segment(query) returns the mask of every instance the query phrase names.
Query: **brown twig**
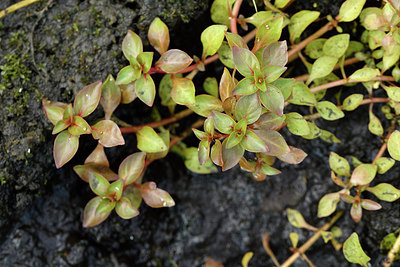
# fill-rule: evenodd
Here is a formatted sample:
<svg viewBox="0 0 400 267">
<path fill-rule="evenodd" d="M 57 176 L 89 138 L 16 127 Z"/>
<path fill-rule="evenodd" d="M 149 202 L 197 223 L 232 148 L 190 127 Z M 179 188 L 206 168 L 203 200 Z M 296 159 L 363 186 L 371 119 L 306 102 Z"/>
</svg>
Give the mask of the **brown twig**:
<svg viewBox="0 0 400 267">
<path fill-rule="evenodd" d="M 320 231 L 317 232 L 305 243 L 282 264 L 281 267 L 287 267 L 291 265 L 296 259 L 302 255 L 320 238 L 321 234 L 322 231 L 326 231 L 342 216 L 343 212 L 339 211 L 331 220 L 331 221 L 327 223 L 318 230 Z"/>
<path fill-rule="evenodd" d="M 39 1 L 41 0 L 24 0 L 12 5 L 1 11 L 0 12 L 0 18 L 4 17 L 4 16 L 17 10 L 24 7 Z"/>
<path fill-rule="evenodd" d="M 159 127 L 162 126 L 167 125 L 180 120 L 192 114 L 194 112 L 191 110 L 189 108 L 178 113 L 171 117 L 163 119 L 159 121 L 156 121 L 141 125 L 128 127 L 120 127 L 121 133 L 135 133 L 142 128 L 146 126 L 153 128 Z"/>
<path fill-rule="evenodd" d="M 272 250 L 269 245 L 269 240 L 270 240 L 268 231 L 263 235 L 262 242 L 264 248 L 266 252 L 270 257 L 274 263 L 275 265 L 279 267 L 280 265 L 275 256 Z"/>
</svg>

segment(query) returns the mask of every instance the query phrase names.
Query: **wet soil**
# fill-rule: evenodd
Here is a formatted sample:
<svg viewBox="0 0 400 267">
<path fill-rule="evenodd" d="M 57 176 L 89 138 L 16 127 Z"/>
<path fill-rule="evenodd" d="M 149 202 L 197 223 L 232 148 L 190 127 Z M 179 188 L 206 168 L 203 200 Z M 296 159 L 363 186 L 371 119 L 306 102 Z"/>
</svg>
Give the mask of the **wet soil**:
<svg viewBox="0 0 400 267">
<path fill-rule="evenodd" d="M 338 187 L 331 182 L 328 161 L 330 150 L 344 156 L 354 156 L 365 162 L 370 162 L 379 149 L 381 142 L 367 131 L 367 108 L 361 108 L 337 122 L 318 121 L 318 126 L 334 133 L 343 142 L 331 145 L 320 140 L 305 140 L 283 131 L 289 144 L 303 149 L 309 156 L 298 166 L 277 163 L 283 173 L 258 183 L 237 167 L 230 171 L 211 175 L 196 175 L 187 170 L 179 157 L 174 154 L 154 163 L 145 175 L 145 179 L 156 181 L 159 187 L 167 190 L 174 198 L 176 206 L 169 209 L 152 209 L 142 204 L 139 216 L 131 220 L 123 220 L 113 213 L 102 225 L 89 229 L 82 228 L 82 210 L 93 194 L 88 186 L 78 178 L 72 170 L 73 165 L 81 163 L 96 144 L 89 138 L 83 137 L 77 158 L 58 171 L 53 165 L 51 126 L 42 113 L 40 99 L 45 98 L 61 101 L 71 101 L 75 92 L 88 83 L 105 78 L 109 73 L 116 74 L 125 63 L 119 46 L 126 31 L 130 28 L 145 38 L 147 26 L 155 16 L 160 16 L 172 29 L 172 46 L 187 51 L 190 55 L 202 53 L 199 43 L 200 32 L 210 23 L 208 12 L 209 1 L 149 1 L 102 1 L 54 0 L 43 13 L 46 3 L 36 4 L 5 17 L 0 28 L 0 68 L 16 74 L 11 78 L 2 74 L 0 101 L 3 107 L 0 111 L 1 142 L 0 161 L 0 266 L 176 266 L 202 266 L 208 256 L 229 266 L 240 266 L 241 257 L 250 250 L 256 253 L 248 266 L 272 266 L 272 262 L 263 250 L 261 239 L 265 231 L 271 234 L 271 247 L 281 263 L 290 255 L 289 232 L 299 233 L 301 243 L 312 235 L 310 231 L 293 228 L 287 221 L 285 208 L 298 209 L 309 223 L 318 227 L 327 222 L 316 218 L 318 201 L 325 193 L 338 191 Z M 371 265 L 380 267 L 383 259 L 379 250 L 379 243 L 385 235 L 396 230 L 400 224 L 400 210 L 397 202 L 393 203 L 381 202 L 383 210 L 365 213 L 362 222 L 355 224 L 349 216 L 349 205 L 339 204 L 338 208 L 346 212 L 337 224 L 343 232 L 341 242 L 354 231 L 358 233 L 366 253 L 372 258 Z M 330 245 L 320 240 L 306 253 L 315 266 L 352 266 Z M 136 101 L 117 111 L 119 116 L 133 124 L 143 123 L 151 110 Z M 135 152 L 133 136 L 126 136 L 127 147 L 106 150 L 114 169 L 129 154 Z M 400 188 L 398 174 L 400 167 L 396 165 L 393 169 L 376 179 L 380 182 L 387 182 Z M 339 3 L 319 2 L 317 8 L 325 15 L 338 9 Z M 306 8 L 313 10 L 312 1 L 298 1 L 292 12 Z M 222 68 L 212 65 L 211 70 L 219 77 Z M 1 10 L 15 1 L 0 2 Z M 309 266 L 305 262 L 298 260 L 293 266 Z M 101 115 L 100 110 L 93 118 Z"/>
</svg>

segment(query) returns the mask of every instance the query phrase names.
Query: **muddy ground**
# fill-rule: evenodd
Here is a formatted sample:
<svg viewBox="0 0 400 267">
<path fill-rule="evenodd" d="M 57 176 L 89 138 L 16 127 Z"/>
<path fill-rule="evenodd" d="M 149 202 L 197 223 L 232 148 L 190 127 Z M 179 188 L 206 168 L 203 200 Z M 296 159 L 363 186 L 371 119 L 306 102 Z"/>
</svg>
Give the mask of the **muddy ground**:
<svg viewBox="0 0 400 267">
<path fill-rule="evenodd" d="M 290 255 L 289 232 L 298 232 L 302 243 L 313 233 L 293 228 L 288 222 L 285 211 L 288 207 L 298 209 L 310 224 L 321 226 L 326 220 L 316 219 L 318 201 L 325 194 L 339 189 L 330 181 L 328 161 L 330 150 L 344 156 L 355 156 L 365 162 L 371 161 L 380 147 L 380 141 L 367 131 L 367 109 L 361 108 L 337 122 L 318 121 L 318 126 L 333 132 L 343 143 L 331 145 L 319 140 L 307 141 L 284 132 L 290 144 L 302 149 L 310 155 L 299 166 L 277 165 L 283 171 L 281 175 L 270 177 L 265 182 L 257 182 L 237 168 L 227 172 L 210 175 L 199 175 L 189 172 L 176 154 L 170 154 L 165 160 L 155 162 L 145 175 L 172 194 L 177 205 L 169 209 L 151 209 L 144 205 L 140 209 L 141 215 L 131 220 L 123 220 L 114 214 L 100 226 L 89 229 L 81 227 L 83 207 L 93 195 L 88 186 L 73 173 L 72 166 L 81 163 L 96 145 L 91 139 L 83 136 L 77 158 L 59 170 L 55 169 L 52 157 L 51 125 L 43 115 L 40 102 L 42 98 L 70 102 L 75 92 L 88 83 L 105 79 L 108 74 L 115 74 L 126 63 L 120 50 L 121 41 L 129 28 L 145 37 L 148 25 L 156 15 L 161 17 L 171 28 L 171 47 L 183 49 L 191 55 L 201 53 L 199 38 L 201 31 L 211 23 L 209 16 L 209 1 L 194 0 L 142 1 L 53 0 L 42 2 L 8 15 L 0 21 L 0 67 L 1 71 L 0 100 L 2 107 L 0 111 L 0 266 L 175 266 L 201 266 L 209 256 L 229 266 L 240 266 L 241 256 L 250 250 L 255 254 L 249 266 L 273 266 L 262 246 L 261 238 L 266 231 L 271 233 L 271 246 L 281 263 Z M 337 224 L 343 232 L 342 241 L 354 231 L 358 233 L 365 251 L 372 259 L 372 266 L 381 266 L 383 259 L 379 250 L 379 243 L 385 235 L 397 229 L 400 224 L 400 204 L 380 202 L 384 209 L 373 212 L 365 212 L 362 222 L 356 224 L 349 218 L 349 205 L 339 204 L 346 213 Z M 316 266 L 349 266 L 342 254 L 320 240 L 306 254 Z M 143 123 L 150 114 L 150 109 L 137 101 L 117 111 L 117 115 L 133 124 Z M 325 15 L 330 13 L 336 14 L 340 4 L 321 0 L 315 8 L 312 1 L 298 1 L 289 12 L 295 12 L 302 9 L 319 10 Z M 126 136 L 127 147 L 106 150 L 115 169 L 124 157 L 136 151 L 134 136 Z M 397 165 L 389 173 L 379 176 L 379 182 L 388 182 L 400 188 Z M 217 63 L 208 67 L 218 78 L 223 70 Z M 5 0 L 0 3 L 1 10 L 16 1 Z M 308 266 L 304 261 L 299 260 L 292 266 Z M 293 75 L 301 75 L 301 68 L 295 68 Z M 92 118 L 102 114 L 99 110 Z M 207 76 L 200 74 L 199 80 Z"/>
</svg>

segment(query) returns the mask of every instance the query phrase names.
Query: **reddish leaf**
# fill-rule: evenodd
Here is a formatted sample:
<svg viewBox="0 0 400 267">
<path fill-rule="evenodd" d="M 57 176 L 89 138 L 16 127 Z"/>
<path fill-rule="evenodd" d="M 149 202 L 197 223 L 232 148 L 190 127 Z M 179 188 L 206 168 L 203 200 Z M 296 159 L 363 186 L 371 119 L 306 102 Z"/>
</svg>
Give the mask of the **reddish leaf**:
<svg viewBox="0 0 400 267">
<path fill-rule="evenodd" d="M 129 156 L 121 163 L 118 172 L 120 180 L 121 178 L 124 182 L 126 186 L 132 183 L 138 179 L 142 173 L 144 168 L 146 153 L 144 152 L 138 152 Z"/>
<path fill-rule="evenodd" d="M 87 164 L 96 164 L 103 165 L 109 167 L 109 162 L 105 153 L 103 145 L 99 144 L 98 144 L 94 150 L 92 152 L 86 159 L 84 163 Z"/>
<path fill-rule="evenodd" d="M 265 92 L 259 92 L 260 99 L 263 105 L 270 111 L 281 117 L 283 116 L 284 102 L 284 97 L 281 91 L 276 87 L 268 83 L 267 87 L 267 91 Z"/>
<path fill-rule="evenodd" d="M 119 179 L 108 186 L 107 192 L 107 196 L 109 196 L 114 197 L 116 201 L 120 200 L 121 197 L 123 192 L 124 187 L 124 183 L 123 181 Z"/>
<path fill-rule="evenodd" d="M 82 117 L 78 116 L 74 116 L 73 119 L 73 121 L 71 125 L 68 129 L 69 133 L 73 135 L 91 134 L 91 128 L 90 126 Z"/>
<path fill-rule="evenodd" d="M 56 125 L 58 121 L 62 120 L 63 118 L 64 111 L 67 106 L 67 104 L 60 102 L 43 99 L 42 102 L 43 109 L 46 116 L 52 123 L 52 124 Z"/>
<path fill-rule="evenodd" d="M 210 143 L 206 140 L 199 142 L 198 153 L 198 157 L 200 165 L 202 165 L 206 163 L 209 159 L 210 151 Z"/>
<path fill-rule="evenodd" d="M 83 227 L 87 228 L 95 226 L 106 220 L 109 215 L 111 212 L 111 210 L 107 212 L 100 212 L 100 213 L 96 211 L 102 201 L 102 197 L 96 197 L 94 198 L 88 202 L 84 210 L 83 217 Z"/>
<path fill-rule="evenodd" d="M 214 121 L 214 125 L 216 129 L 222 133 L 229 134 L 233 131 L 233 128 L 236 123 L 231 117 L 223 113 L 214 111 L 212 113 L 212 117 Z"/>
<path fill-rule="evenodd" d="M 109 75 L 104 83 L 101 88 L 101 97 L 100 102 L 104 110 L 105 114 L 105 119 L 110 119 L 111 116 L 115 109 L 117 108 L 121 101 L 121 89 L 116 85 L 115 80 L 112 75 Z"/>
<path fill-rule="evenodd" d="M 152 22 L 149 28 L 148 33 L 148 38 L 150 43 L 155 49 L 157 51 L 161 54 L 165 53 L 167 50 L 169 46 L 170 40 L 169 31 L 167 25 L 157 17 L 152 21 Z"/>
<path fill-rule="evenodd" d="M 223 102 L 229 97 L 233 95 L 232 93 L 234 86 L 233 80 L 231 75 L 228 69 L 224 67 L 224 71 L 221 78 L 219 86 L 219 90 L 220 98 L 222 101 Z"/>
<path fill-rule="evenodd" d="M 256 56 L 250 51 L 247 49 L 234 46 L 233 45 L 232 50 L 233 60 L 236 67 L 240 74 L 242 74 L 244 77 L 253 76 L 255 68 L 260 69 L 260 65 L 258 60 Z"/>
<path fill-rule="evenodd" d="M 375 177 L 377 170 L 377 166 L 372 164 L 361 164 L 355 168 L 351 176 L 350 182 L 354 185 L 364 185 L 370 183 Z"/>
<path fill-rule="evenodd" d="M 111 147 L 119 145 L 124 145 L 125 143 L 120 130 L 117 124 L 114 122 L 110 120 L 103 120 L 99 122 L 92 126 L 92 133 L 93 137 L 97 140 L 99 140 L 99 143 L 103 145 L 105 147 Z"/>
<path fill-rule="evenodd" d="M 290 146 L 289 145 L 290 150 L 288 153 L 280 155 L 278 155 L 278 157 L 280 160 L 285 162 L 289 164 L 298 164 L 302 162 L 307 155 L 303 150 Z"/>
<path fill-rule="evenodd" d="M 70 160 L 71 160 L 77 151 L 79 144 L 79 138 L 80 137 L 71 135 L 67 130 L 66 130 L 57 135 L 54 143 L 53 154 L 53 155 L 55 162 L 57 168 L 60 168 Z"/>
<path fill-rule="evenodd" d="M 111 170 L 108 166 L 98 164 L 94 164 L 90 163 L 92 164 L 78 165 L 74 166 L 74 170 L 81 179 L 86 182 L 89 182 L 89 173 L 92 172 L 101 173 L 103 177 L 107 179 L 109 181 L 113 181 L 118 179 L 118 175 Z"/>
<path fill-rule="evenodd" d="M 270 131 L 272 130 L 276 130 L 280 129 L 284 122 L 284 117 L 280 117 L 277 115 L 271 112 L 267 113 L 265 113 L 260 116 L 260 118 L 252 125 L 255 127 L 262 130 L 266 130 Z"/>
<path fill-rule="evenodd" d="M 90 187 L 94 193 L 100 196 L 108 196 L 107 191 L 110 184 L 103 176 L 97 173 L 90 171 L 89 172 L 89 183 Z"/>
<path fill-rule="evenodd" d="M 262 140 L 262 139 L 255 134 L 252 130 L 248 129 L 247 129 L 246 133 L 242 140 L 240 144 L 245 150 L 256 153 L 263 152 L 267 152 L 268 150 L 267 146 L 266 145 Z"/>
<path fill-rule="evenodd" d="M 129 30 L 127 34 L 124 38 L 122 44 L 122 49 L 123 53 L 128 60 L 132 57 L 136 58 L 138 54 L 142 53 L 143 51 L 143 45 L 141 40 L 139 36 L 135 33 L 130 30 Z"/>
<path fill-rule="evenodd" d="M 276 156 L 285 154 L 291 151 L 285 140 L 279 133 L 275 131 L 255 130 L 254 129 L 254 133 L 262 139 L 267 146 L 269 151 L 265 154 L 269 155 Z"/>
<path fill-rule="evenodd" d="M 117 213 L 121 218 L 126 219 L 130 219 L 138 215 L 139 215 L 139 211 L 135 208 L 132 205 L 129 199 L 125 197 L 122 197 L 117 203 L 115 209 Z"/>
<path fill-rule="evenodd" d="M 96 213 L 101 214 L 99 213 L 111 212 L 114 208 L 116 204 L 116 202 L 111 200 L 107 198 L 103 198 L 99 205 L 98 206 L 96 210 Z"/>
<path fill-rule="evenodd" d="M 130 84 L 119 85 L 119 87 L 121 91 L 121 103 L 124 104 L 128 104 L 135 100 L 137 96 L 136 93 L 134 83 L 128 83 Z"/>
<path fill-rule="evenodd" d="M 244 153 L 244 151 L 243 147 L 239 145 L 229 149 L 226 146 L 226 138 L 222 144 L 222 159 L 223 161 L 222 170 L 225 171 L 230 169 L 237 165 Z"/>
<path fill-rule="evenodd" d="M 237 120 L 240 120 L 244 118 L 247 120 L 247 124 L 251 124 L 258 120 L 261 114 L 262 110 L 260 102 L 256 93 L 248 96 L 242 96 L 237 102 L 235 109 L 235 115 Z"/>
<path fill-rule="evenodd" d="M 287 64 L 288 60 L 287 44 L 285 40 L 281 42 L 275 42 L 270 44 L 263 50 L 262 59 L 262 65 L 263 67 L 269 65 L 275 65 L 283 67 Z"/>
<path fill-rule="evenodd" d="M 138 186 L 141 195 L 146 204 L 153 208 L 170 207 L 174 206 L 175 204 L 174 200 L 172 198 L 169 194 L 169 193 L 161 189 L 157 188 L 157 187 L 156 183 L 152 182 L 148 182 Z"/>
<path fill-rule="evenodd" d="M 362 199 L 361 202 L 361 206 L 363 209 L 370 210 L 378 210 L 382 208 L 382 206 L 378 203 L 374 201 L 367 199 Z"/>
<path fill-rule="evenodd" d="M 354 203 L 351 208 L 350 214 L 353 220 L 358 223 L 361 220 L 362 216 L 362 209 L 360 204 L 356 204 Z"/>
<path fill-rule="evenodd" d="M 193 60 L 189 55 L 182 51 L 177 49 L 172 49 L 165 52 L 156 63 L 156 67 L 168 73 L 175 73 L 181 71 L 190 65 Z"/>
<path fill-rule="evenodd" d="M 222 167 L 223 163 L 222 154 L 222 145 L 220 141 L 218 140 L 216 140 L 214 145 L 212 146 L 211 151 L 211 159 L 215 165 Z"/>
<path fill-rule="evenodd" d="M 92 113 L 95 110 L 99 103 L 101 95 L 101 89 L 102 83 L 103 82 L 100 81 L 93 83 L 85 87 L 81 90 L 78 93 L 75 98 L 74 105 L 74 114 L 83 117 L 85 117 Z"/>
</svg>

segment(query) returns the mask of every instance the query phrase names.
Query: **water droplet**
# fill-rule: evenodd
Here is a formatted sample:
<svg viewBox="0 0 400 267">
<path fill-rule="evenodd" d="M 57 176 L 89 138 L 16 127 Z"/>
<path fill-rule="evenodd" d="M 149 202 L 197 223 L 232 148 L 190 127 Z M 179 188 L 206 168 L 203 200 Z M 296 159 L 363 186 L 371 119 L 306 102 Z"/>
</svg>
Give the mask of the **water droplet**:
<svg viewBox="0 0 400 267">
<path fill-rule="evenodd" d="M 134 238 L 132 235 L 130 236 L 129 237 L 130 240 L 134 240 Z"/>
<path fill-rule="evenodd" d="M 167 206 L 167 202 L 166 201 L 162 201 L 164 202 L 162 203 L 165 208 Z"/>
<path fill-rule="evenodd" d="M 85 127 L 83 127 L 83 131 L 86 131 L 88 129 Z"/>
<path fill-rule="evenodd" d="M 17 91 L 20 93 L 22 92 L 23 88 L 21 88 Z"/>
<path fill-rule="evenodd" d="M 27 153 L 30 153 L 31 151 L 30 147 L 29 149 L 28 147 Z"/>
<path fill-rule="evenodd" d="M 88 94 L 84 95 L 87 97 L 85 98 L 89 98 L 89 95 Z"/>
</svg>

